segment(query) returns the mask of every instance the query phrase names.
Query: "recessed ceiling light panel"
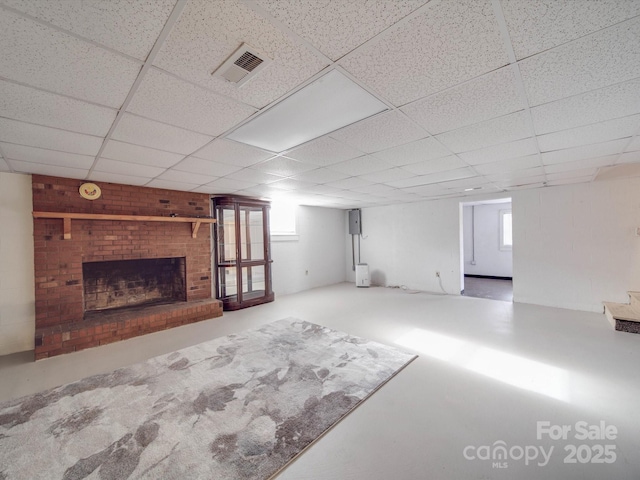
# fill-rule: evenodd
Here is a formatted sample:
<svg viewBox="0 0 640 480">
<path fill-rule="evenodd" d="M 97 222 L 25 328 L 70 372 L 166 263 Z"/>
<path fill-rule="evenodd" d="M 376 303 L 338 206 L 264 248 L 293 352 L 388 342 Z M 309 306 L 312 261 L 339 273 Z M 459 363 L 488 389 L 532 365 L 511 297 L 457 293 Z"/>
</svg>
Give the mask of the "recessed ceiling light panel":
<svg viewBox="0 0 640 480">
<path fill-rule="evenodd" d="M 382 102 L 338 71 L 334 69 L 257 116 L 227 135 L 229 139 L 278 153 L 296 146 L 381 112 L 389 108 Z"/>
</svg>

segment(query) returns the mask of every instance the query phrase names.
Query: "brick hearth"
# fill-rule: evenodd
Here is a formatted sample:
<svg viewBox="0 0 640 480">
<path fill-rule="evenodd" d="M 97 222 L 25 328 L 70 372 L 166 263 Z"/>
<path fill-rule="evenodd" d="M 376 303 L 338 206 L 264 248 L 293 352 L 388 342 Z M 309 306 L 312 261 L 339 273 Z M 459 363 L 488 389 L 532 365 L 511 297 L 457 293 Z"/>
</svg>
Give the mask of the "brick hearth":
<svg viewBox="0 0 640 480">
<path fill-rule="evenodd" d="M 34 219 L 36 323 L 35 354 L 36 360 L 124 339 L 222 315 L 221 302 L 211 298 L 212 284 L 209 228 L 199 228 L 197 238 L 192 238 L 191 224 L 142 221 L 86 220 L 73 220 L 70 240 L 63 239 L 63 223 L 61 219 Z M 160 258 L 184 258 L 186 262 L 186 301 L 168 305 L 138 306 L 128 310 L 119 309 L 98 314 L 85 312 L 83 294 L 83 263 L 109 261 Z M 208 216 L 210 212 L 209 195 L 105 183 L 99 183 L 103 195 L 97 200 L 86 200 L 79 195 L 78 188 L 83 182 L 79 180 L 33 175 L 33 211 L 129 215 L 166 216 L 173 214 L 184 217 Z"/>
</svg>

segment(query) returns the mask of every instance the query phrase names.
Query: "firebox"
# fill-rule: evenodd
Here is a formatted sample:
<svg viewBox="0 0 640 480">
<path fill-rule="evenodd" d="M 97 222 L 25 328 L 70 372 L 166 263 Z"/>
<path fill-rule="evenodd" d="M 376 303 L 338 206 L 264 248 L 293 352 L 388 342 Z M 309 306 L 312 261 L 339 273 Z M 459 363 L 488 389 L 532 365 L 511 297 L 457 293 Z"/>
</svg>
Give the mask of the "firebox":
<svg viewBox="0 0 640 480">
<path fill-rule="evenodd" d="M 83 263 L 84 315 L 92 312 L 155 304 L 186 301 L 186 264 L 185 257 L 176 257 L 172 258 L 161 258 L 126 260 L 93 262 Z"/>
</svg>

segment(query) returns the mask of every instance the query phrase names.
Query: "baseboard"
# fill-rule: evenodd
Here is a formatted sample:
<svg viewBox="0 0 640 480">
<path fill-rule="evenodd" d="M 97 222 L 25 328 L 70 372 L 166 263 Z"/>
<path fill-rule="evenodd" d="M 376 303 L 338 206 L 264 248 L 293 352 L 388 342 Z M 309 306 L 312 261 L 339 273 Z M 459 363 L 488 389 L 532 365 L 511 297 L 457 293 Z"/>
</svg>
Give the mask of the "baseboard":
<svg viewBox="0 0 640 480">
<path fill-rule="evenodd" d="M 510 280 L 514 279 L 512 277 L 508 277 L 494 276 L 483 275 L 465 274 L 464 277 L 478 278 L 491 279 L 506 280 Z"/>
</svg>

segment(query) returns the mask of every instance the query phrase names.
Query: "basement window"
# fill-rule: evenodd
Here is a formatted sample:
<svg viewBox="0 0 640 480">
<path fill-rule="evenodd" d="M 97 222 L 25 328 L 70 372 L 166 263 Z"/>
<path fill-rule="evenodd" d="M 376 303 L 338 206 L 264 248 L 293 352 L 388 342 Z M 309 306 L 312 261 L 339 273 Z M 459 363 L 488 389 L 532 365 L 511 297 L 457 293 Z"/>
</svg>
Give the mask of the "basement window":
<svg viewBox="0 0 640 480">
<path fill-rule="evenodd" d="M 505 251 L 512 250 L 512 210 L 499 210 L 500 220 L 500 230 L 499 234 L 500 240 L 500 245 L 499 247 L 501 251 Z"/>
<path fill-rule="evenodd" d="M 270 216 L 270 232 L 273 241 L 297 241 L 298 239 L 296 220 L 297 205 L 293 203 L 284 201 L 275 201 L 271 203 Z"/>
</svg>

